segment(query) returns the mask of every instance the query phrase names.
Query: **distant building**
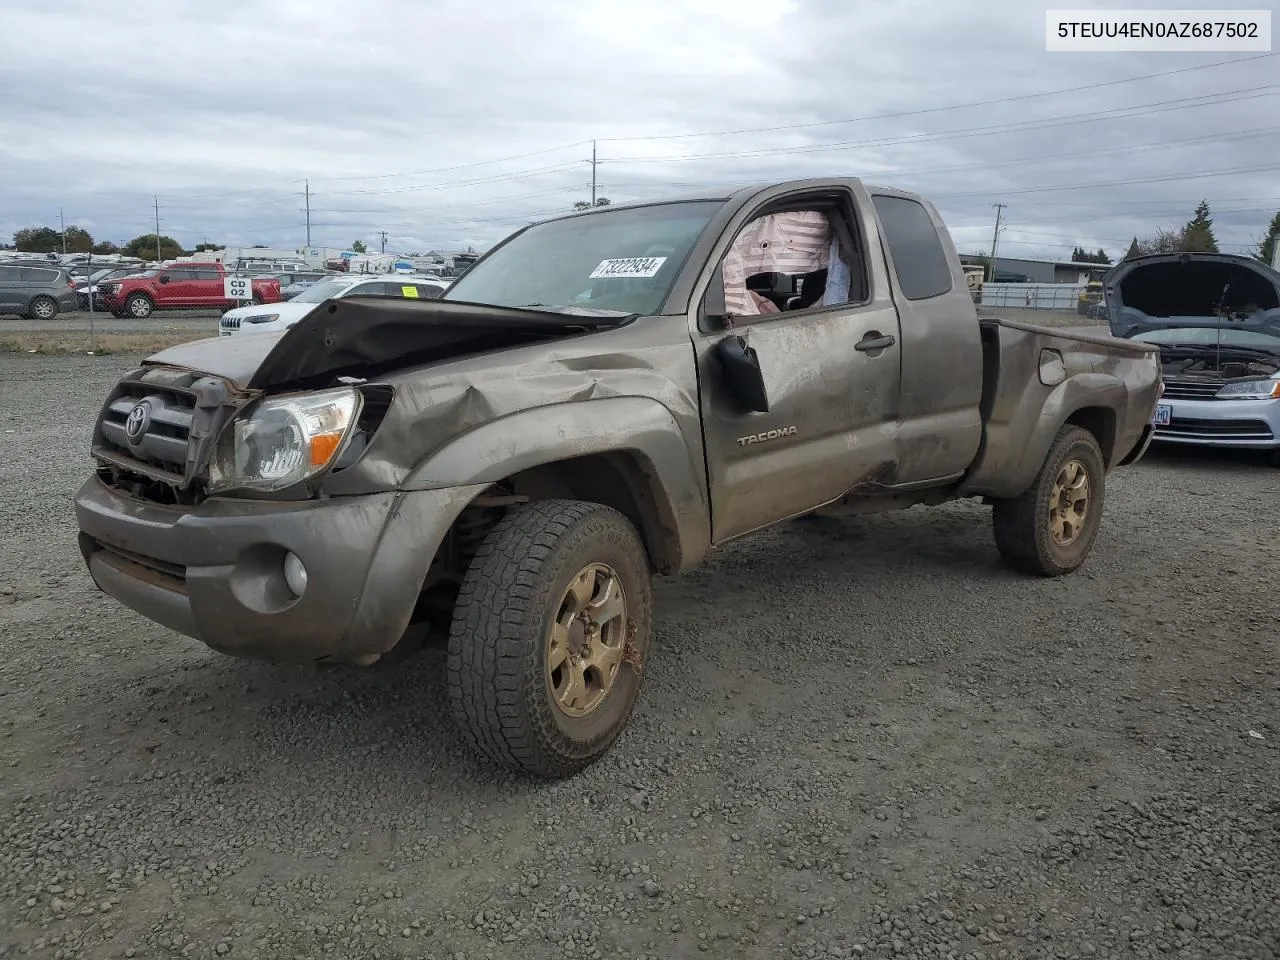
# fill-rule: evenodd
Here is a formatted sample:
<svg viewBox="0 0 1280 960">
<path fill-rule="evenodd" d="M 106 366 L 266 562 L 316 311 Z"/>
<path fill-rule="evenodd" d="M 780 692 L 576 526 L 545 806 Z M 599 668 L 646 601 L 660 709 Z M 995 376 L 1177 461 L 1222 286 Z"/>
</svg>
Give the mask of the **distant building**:
<svg viewBox="0 0 1280 960">
<path fill-rule="evenodd" d="M 1037 260 L 997 257 L 994 282 L 1037 283 L 1054 283 L 1080 285 L 1101 278 L 1113 265 L 1084 263 L 1069 261 Z M 986 263 L 986 259 L 979 255 L 961 255 L 960 259 L 965 265 Z"/>
</svg>

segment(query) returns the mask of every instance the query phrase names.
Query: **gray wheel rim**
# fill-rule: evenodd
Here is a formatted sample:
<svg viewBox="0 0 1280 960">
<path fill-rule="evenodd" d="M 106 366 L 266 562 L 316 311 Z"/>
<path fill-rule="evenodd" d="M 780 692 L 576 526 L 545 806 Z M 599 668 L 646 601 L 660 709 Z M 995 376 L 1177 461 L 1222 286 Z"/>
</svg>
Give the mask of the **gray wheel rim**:
<svg viewBox="0 0 1280 960">
<path fill-rule="evenodd" d="M 145 300 L 140 298 L 132 301 L 130 308 L 133 316 L 141 318 L 145 318 L 150 312 L 149 306 Z"/>
<path fill-rule="evenodd" d="M 39 300 L 33 307 L 33 312 L 38 319 L 50 319 L 54 314 L 55 310 L 53 304 L 46 300 Z"/>
</svg>

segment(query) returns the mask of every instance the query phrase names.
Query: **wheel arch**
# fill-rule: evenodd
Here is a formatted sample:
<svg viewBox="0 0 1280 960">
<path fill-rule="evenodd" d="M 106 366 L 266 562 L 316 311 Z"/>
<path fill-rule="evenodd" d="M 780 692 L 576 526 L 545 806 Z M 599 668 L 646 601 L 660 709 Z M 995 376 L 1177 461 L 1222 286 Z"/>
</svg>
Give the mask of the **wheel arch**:
<svg viewBox="0 0 1280 960">
<path fill-rule="evenodd" d="M 431 489 L 480 483 L 491 484 L 483 502 L 488 510 L 494 495 L 531 500 L 570 498 L 600 503 L 616 508 L 637 527 L 655 572 L 673 574 L 696 564 L 709 548 L 709 517 L 699 435 L 692 449 L 673 414 L 657 400 L 638 397 L 614 397 L 533 408 L 496 420 L 456 437 L 411 471 L 402 486 L 406 489 Z"/>
</svg>

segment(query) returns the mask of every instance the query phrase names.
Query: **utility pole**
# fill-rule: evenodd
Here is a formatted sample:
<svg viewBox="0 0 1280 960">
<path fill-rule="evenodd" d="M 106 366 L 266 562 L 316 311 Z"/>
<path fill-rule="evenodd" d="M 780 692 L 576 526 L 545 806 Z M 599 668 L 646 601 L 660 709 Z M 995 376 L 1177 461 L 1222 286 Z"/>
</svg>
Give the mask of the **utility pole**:
<svg viewBox="0 0 1280 960">
<path fill-rule="evenodd" d="M 592 168 L 591 208 L 595 208 L 596 204 L 597 184 L 597 160 L 596 141 L 593 140 L 592 158 L 591 162 Z"/>
<path fill-rule="evenodd" d="M 996 254 L 1002 209 L 1007 205 L 1003 203 L 996 203 L 992 205 L 996 208 L 996 218 L 991 251 L 991 273 L 990 280 L 994 282 L 996 275 Z"/>
<path fill-rule="evenodd" d="M 382 253 L 385 253 L 386 242 L 387 236 L 387 232 L 384 230 L 380 232 L 381 241 L 381 245 L 380 249 Z"/>
<path fill-rule="evenodd" d="M 309 201 L 309 178 L 306 182 L 305 192 L 306 204 L 306 245 L 309 249 L 311 245 L 310 199 Z"/>
<path fill-rule="evenodd" d="M 62 209 L 60 208 L 59 215 L 60 217 L 61 233 L 62 253 L 65 258 L 67 252 L 66 239 L 65 220 Z"/>
<path fill-rule="evenodd" d="M 155 225 L 157 263 L 162 261 L 160 237 L 160 223 L 158 209 L 158 195 L 154 197 Z"/>
</svg>

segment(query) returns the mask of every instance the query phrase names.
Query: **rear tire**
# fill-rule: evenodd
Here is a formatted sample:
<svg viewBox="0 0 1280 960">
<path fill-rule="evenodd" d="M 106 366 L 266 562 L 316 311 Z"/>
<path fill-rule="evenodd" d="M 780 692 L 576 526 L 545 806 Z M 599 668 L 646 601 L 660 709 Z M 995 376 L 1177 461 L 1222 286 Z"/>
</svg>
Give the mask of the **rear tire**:
<svg viewBox="0 0 1280 960">
<path fill-rule="evenodd" d="M 137 293 L 131 295 L 125 300 L 123 312 L 124 316 L 133 319 L 146 319 L 151 316 L 155 308 L 154 302 L 144 294 Z"/>
<path fill-rule="evenodd" d="M 628 722 L 638 697 L 651 634 L 651 577 L 646 552 L 637 531 L 621 513 L 597 503 L 551 499 L 518 507 L 503 517 L 484 540 L 466 574 L 455 605 L 449 641 L 448 686 L 453 717 L 464 739 L 481 755 L 510 769 L 546 778 L 567 778 L 595 762 L 610 749 Z"/>
<path fill-rule="evenodd" d="M 55 319 L 59 312 L 59 307 L 56 300 L 48 296 L 37 296 L 30 301 L 29 308 L 29 314 L 34 320 L 47 321 Z"/>
<path fill-rule="evenodd" d="M 1100 446 L 1092 434 L 1080 427 L 1066 425 L 1059 430 L 1032 485 L 1017 498 L 995 500 L 993 510 L 993 526 L 997 547 L 1006 565 L 1020 572 L 1049 577 L 1056 577 L 1076 570 L 1088 556 L 1097 535 L 1105 496 L 1105 466 Z"/>
</svg>

